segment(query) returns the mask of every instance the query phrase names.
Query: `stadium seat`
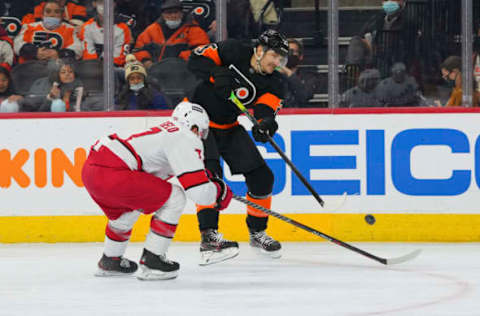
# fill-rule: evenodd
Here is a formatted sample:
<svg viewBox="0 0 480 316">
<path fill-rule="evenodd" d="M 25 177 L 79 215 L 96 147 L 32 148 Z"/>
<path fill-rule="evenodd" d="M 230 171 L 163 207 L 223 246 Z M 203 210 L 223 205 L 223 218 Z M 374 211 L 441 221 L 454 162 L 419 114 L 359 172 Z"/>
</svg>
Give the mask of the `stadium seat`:
<svg viewBox="0 0 480 316">
<path fill-rule="evenodd" d="M 27 61 L 27 62 L 20 64 L 14 66 L 11 71 L 11 75 L 14 88 L 17 94 L 26 95 L 30 89 L 33 83 L 38 79 L 44 77 L 48 77 L 49 73 L 46 61 Z"/>
<path fill-rule="evenodd" d="M 189 97 L 191 93 L 197 84 L 197 79 L 187 68 L 187 64 L 184 60 L 177 58 L 166 58 L 152 65 L 148 70 L 148 76 L 151 77 L 150 81 L 155 85 L 173 102 L 172 106 L 178 103 L 185 97 Z"/>
</svg>

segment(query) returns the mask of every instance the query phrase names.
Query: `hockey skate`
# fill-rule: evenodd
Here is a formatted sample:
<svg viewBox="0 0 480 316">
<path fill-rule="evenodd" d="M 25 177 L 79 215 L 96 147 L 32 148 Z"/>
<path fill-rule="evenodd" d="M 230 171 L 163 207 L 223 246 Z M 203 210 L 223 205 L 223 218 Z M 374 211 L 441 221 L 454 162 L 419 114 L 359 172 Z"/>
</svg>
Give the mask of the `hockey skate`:
<svg viewBox="0 0 480 316">
<path fill-rule="evenodd" d="M 94 275 L 99 277 L 122 276 L 127 276 L 131 275 L 137 271 L 138 267 L 137 263 L 134 262 L 123 257 L 107 257 L 104 253 L 98 264 L 98 270 Z"/>
<path fill-rule="evenodd" d="M 220 262 L 237 256 L 239 252 L 239 247 L 237 242 L 223 239 L 223 235 L 214 229 L 207 229 L 200 234 L 202 239 L 200 247 L 200 256 L 201 256 L 199 265 L 203 266 L 212 264 Z"/>
<path fill-rule="evenodd" d="M 172 261 L 167 259 L 165 255 L 156 255 L 144 248 L 140 263 L 140 267 L 141 271 L 137 275 L 138 280 L 163 280 L 176 278 L 178 275 L 178 271 L 180 266 L 179 263 Z"/>
<path fill-rule="evenodd" d="M 250 246 L 251 246 L 259 250 L 263 254 L 267 255 L 273 258 L 281 258 L 281 244 L 277 241 L 265 233 L 265 231 L 260 231 L 256 232 L 250 231 Z"/>
</svg>

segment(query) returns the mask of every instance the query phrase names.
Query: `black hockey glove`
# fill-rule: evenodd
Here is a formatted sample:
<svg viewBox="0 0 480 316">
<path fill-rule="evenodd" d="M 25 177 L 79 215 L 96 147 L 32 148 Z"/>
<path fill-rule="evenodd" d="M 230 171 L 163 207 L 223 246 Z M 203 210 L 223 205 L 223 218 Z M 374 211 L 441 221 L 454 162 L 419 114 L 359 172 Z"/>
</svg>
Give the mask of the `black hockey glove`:
<svg viewBox="0 0 480 316">
<path fill-rule="evenodd" d="M 214 79 L 214 83 L 215 91 L 216 95 L 223 100 L 228 99 L 230 95 L 232 90 L 233 80 L 233 76 L 231 72 L 228 68 L 222 67 L 215 67 L 213 71 L 212 70 L 212 75 Z"/>
<path fill-rule="evenodd" d="M 266 117 L 257 125 L 259 126 L 254 126 L 252 129 L 252 133 L 253 137 L 257 142 L 266 143 L 268 140 L 268 136 L 273 137 L 275 133 L 278 129 L 278 125 L 274 118 L 275 117 Z"/>
</svg>

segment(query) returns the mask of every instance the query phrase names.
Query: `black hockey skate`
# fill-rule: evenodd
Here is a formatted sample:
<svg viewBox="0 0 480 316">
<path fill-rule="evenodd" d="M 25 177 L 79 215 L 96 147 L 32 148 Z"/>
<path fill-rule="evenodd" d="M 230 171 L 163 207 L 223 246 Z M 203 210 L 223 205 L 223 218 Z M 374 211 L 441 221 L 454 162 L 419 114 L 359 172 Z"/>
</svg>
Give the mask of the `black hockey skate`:
<svg viewBox="0 0 480 316">
<path fill-rule="evenodd" d="M 281 258 L 281 244 L 277 241 L 265 233 L 265 231 L 257 231 L 259 232 L 250 231 L 250 246 L 254 247 L 259 249 L 261 253 L 268 255 L 273 258 Z"/>
<path fill-rule="evenodd" d="M 116 276 L 126 276 L 131 275 L 137 271 L 138 267 L 137 263 L 126 258 L 122 257 L 107 257 L 104 253 L 98 264 L 98 270 L 95 276 L 103 277 Z"/>
<path fill-rule="evenodd" d="M 180 266 L 179 263 L 166 259 L 166 255 L 157 255 L 151 252 L 144 248 L 141 258 L 140 263 L 141 272 L 137 274 L 137 278 L 141 280 L 163 280 L 176 278 L 178 275 L 178 271 Z"/>
<path fill-rule="evenodd" d="M 200 253 L 201 257 L 199 265 L 207 265 L 217 263 L 234 257 L 238 255 L 239 249 L 238 242 L 229 240 L 223 239 L 223 235 L 214 229 L 207 229 L 201 233 L 201 238 Z"/>
</svg>

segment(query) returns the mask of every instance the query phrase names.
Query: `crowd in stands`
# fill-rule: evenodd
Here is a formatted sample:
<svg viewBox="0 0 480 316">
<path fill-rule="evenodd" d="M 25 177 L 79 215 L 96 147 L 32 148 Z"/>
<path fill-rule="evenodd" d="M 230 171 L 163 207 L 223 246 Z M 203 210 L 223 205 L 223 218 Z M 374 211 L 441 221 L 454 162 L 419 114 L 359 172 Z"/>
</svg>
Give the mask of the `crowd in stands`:
<svg viewBox="0 0 480 316">
<path fill-rule="evenodd" d="M 104 0 L 5 0 L 0 3 L 0 112 L 37 111 L 81 111 L 102 110 L 103 91 L 101 87 L 103 80 L 102 68 L 104 33 L 103 27 L 105 6 Z M 193 88 L 196 81 L 185 72 L 165 79 L 166 68 L 172 67 L 180 73 L 194 48 L 214 41 L 216 28 L 214 0 L 210 1 L 210 7 L 196 7 L 192 1 L 168 0 L 114 0 L 114 24 L 115 108 L 119 110 L 148 109 L 169 109 Z M 351 39 L 345 63 L 352 83 L 341 95 L 340 107 L 403 106 L 458 106 L 462 104 L 461 58 L 454 56 L 443 58 L 435 71 L 450 85 L 449 96 L 440 100 L 428 100 L 424 95 L 428 81 L 424 76 L 421 41 L 424 34 L 419 31 L 419 16 L 405 14 L 406 0 L 382 1 L 384 11 L 370 20 L 357 35 Z M 262 26 L 276 23 L 281 15 L 273 4 L 279 1 L 253 0 L 227 0 L 228 37 L 249 40 L 259 34 Z M 301 40 L 290 38 L 288 64 L 277 70 L 283 74 L 285 95 L 284 107 L 304 107 L 325 82 L 301 66 L 304 59 L 304 47 Z M 479 97 L 475 94 L 474 105 L 478 105 Z M 477 60 L 480 79 L 480 56 Z M 265 3 L 273 5 L 265 8 Z"/>
</svg>

